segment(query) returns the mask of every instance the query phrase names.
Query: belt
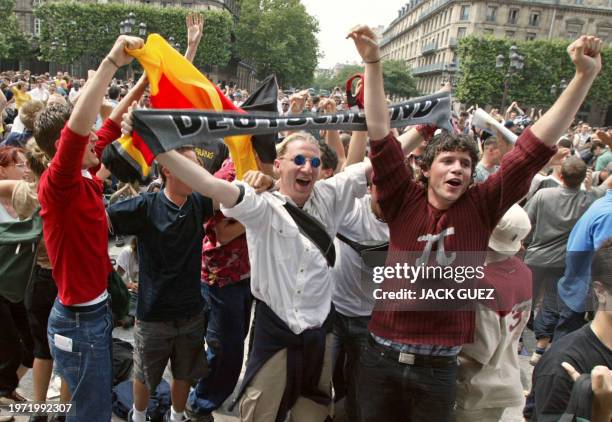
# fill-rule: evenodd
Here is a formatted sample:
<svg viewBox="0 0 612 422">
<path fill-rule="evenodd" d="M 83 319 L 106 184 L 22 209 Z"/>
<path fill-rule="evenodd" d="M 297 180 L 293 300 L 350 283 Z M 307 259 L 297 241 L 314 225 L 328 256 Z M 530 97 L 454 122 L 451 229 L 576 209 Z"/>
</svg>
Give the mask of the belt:
<svg viewBox="0 0 612 422">
<path fill-rule="evenodd" d="M 396 350 L 378 343 L 370 336 L 368 336 L 370 345 L 388 359 L 404 364 L 414 366 L 424 367 L 445 368 L 457 365 L 457 356 L 447 356 L 425 355 L 415 354 L 400 352 Z"/>
</svg>

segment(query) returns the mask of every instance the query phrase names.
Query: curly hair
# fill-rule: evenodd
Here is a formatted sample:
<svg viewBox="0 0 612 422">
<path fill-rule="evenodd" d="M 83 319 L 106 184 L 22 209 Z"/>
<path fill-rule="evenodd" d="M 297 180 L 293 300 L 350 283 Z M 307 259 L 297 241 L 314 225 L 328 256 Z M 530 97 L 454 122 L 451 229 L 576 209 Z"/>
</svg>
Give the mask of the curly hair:
<svg viewBox="0 0 612 422">
<path fill-rule="evenodd" d="M 431 167 L 436 157 L 442 152 L 452 152 L 456 151 L 468 153 L 471 159 L 471 173 L 473 179 L 475 172 L 475 168 L 479 160 L 479 152 L 476 142 L 468 135 L 463 134 L 455 135 L 443 130 L 440 134 L 434 136 L 432 140 L 428 143 L 423 155 L 420 168 L 424 171 L 428 171 Z M 428 181 L 427 177 L 421 171 L 421 182 L 426 185 Z"/>
<path fill-rule="evenodd" d="M 29 132 L 33 132 L 36 119 L 38 115 L 44 108 L 44 103 L 37 100 L 29 101 L 22 106 L 19 112 L 19 116 L 25 127 Z"/>
</svg>

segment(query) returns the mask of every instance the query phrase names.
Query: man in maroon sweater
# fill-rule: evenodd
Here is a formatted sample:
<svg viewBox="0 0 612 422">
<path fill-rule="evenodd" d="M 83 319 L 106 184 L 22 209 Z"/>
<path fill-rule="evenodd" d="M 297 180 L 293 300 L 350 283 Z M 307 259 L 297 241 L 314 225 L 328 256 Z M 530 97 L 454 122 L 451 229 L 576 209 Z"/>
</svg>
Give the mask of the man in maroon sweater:
<svg viewBox="0 0 612 422">
<path fill-rule="evenodd" d="M 107 290 L 108 276 L 112 268 L 108 255 L 108 228 L 102 196 L 102 183 L 95 175 L 95 169 L 99 167 L 99 158 L 105 146 L 121 135 L 120 127 L 121 117 L 128 107 L 144 91 L 144 80 L 115 108 L 110 117 L 96 134 L 92 130 L 107 88 L 116 70 L 132 60 L 125 50 L 143 47 L 140 38 L 121 36 L 82 91 L 73 111 L 63 106 L 50 106 L 39 115 L 35 124 L 35 136 L 38 144 L 52 159 L 49 167 L 41 177 L 38 194 L 40 203 L 44 237 L 58 290 L 58 295 L 48 320 L 48 336 L 52 355 L 58 371 L 69 388 L 76 411 L 74 420 L 110 421 L 111 417 L 111 389 L 112 373 L 111 342 L 112 320 Z"/>
<path fill-rule="evenodd" d="M 399 143 L 390 133 L 380 60 L 380 51 L 373 32 L 366 26 L 357 26 L 349 35 L 366 65 L 365 88 L 365 112 L 371 144 L 371 156 L 379 201 L 390 230 L 390 241 L 388 266 L 403 265 L 416 266 L 432 264 L 446 269 L 466 260 L 474 268 L 483 265 L 489 236 L 503 214 L 527 193 L 531 179 L 555 152 L 554 144 L 569 126 L 601 67 L 601 42 L 598 38 L 583 36 L 567 48 L 576 69 L 576 75 L 558 100 L 538 122 L 523 132 L 514 149 L 503 157 L 499 171 L 489 177 L 485 183 L 472 184 L 476 158 L 473 140 L 463 135 L 441 134 L 428 144 L 423 161 L 424 186 L 417 184 L 406 167 Z M 372 339 L 361 357 L 360 380 L 361 413 L 364 421 L 426 420 L 431 421 L 447 421 L 450 417 L 456 394 L 457 355 L 463 344 L 473 341 L 475 317 L 472 311 L 445 310 L 457 305 L 450 301 L 420 301 L 416 300 L 378 300 L 369 327 Z M 396 275 L 383 281 L 382 291 L 408 285 Z M 416 277 L 416 286 L 427 288 L 441 287 L 432 281 Z M 462 280 L 450 278 L 443 285 L 459 287 Z"/>
</svg>

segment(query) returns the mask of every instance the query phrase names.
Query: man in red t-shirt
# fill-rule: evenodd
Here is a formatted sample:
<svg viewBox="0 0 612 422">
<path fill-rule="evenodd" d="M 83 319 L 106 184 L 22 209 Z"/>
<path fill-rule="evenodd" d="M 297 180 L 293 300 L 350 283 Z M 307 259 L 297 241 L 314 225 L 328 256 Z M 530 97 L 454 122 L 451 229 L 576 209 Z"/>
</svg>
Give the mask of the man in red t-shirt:
<svg viewBox="0 0 612 422">
<path fill-rule="evenodd" d="M 121 35 L 86 86 L 72 111 L 65 106 L 55 105 L 48 108 L 39 115 L 35 124 L 35 138 L 38 144 L 52 160 L 49 167 L 41 177 L 38 194 L 43 222 L 43 233 L 58 290 L 58 295 L 48 320 L 48 336 L 51 352 L 58 371 L 68 386 L 76 409 L 76 418 L 108 422 L 111 418 L 111 389 L 112 373 L 111 342 L 112 320 L 107 290 L 108 276 L 112 268 L 108 255 L 108 228 L 102 196 L 103 184 L 94 174 L 99 165 L 99 158 L 105 146 L 120 136 L 120 120 L 130 103 L 144 92 L 144 80 L 117 106 L 99 131 L 95 134 L 92 129 L 108 86 L 116 70 L 132 60 L 125 50 L 143 47 L 143 40 Z"/>
<path fill-rule="evenodd" d="M 459 289 L 462 280 L 452 274 L 458 268 L 471 268 L 473 275 L 483 265 L 489 236 L 504 213 L 527 193 L 530 180 L 555 152 L 553 145 L 568 127 L 601 68 L 601 39 L 583 36 L 568 47 L 568 52 L 576 68 L 576 75 L 557 101 L 539 121 L 524 131 L 513 149 L 503 157 L 499 171 L 480 184 L 472 185 L 477 156 L 474 141 L 465 135 L 455 135 L 444 132 L 427 145 L 423 160 L 423 186 L 415 182 L 405 164 L 400 145 L 390 133 L 389 117 L 383 83 L 380 50 L 372 30 L 366 26 L 357 26 L 350 34 L 365 64 L 365 112 L 371 144 L 371 156 L 379 202 L 390 231 L 389 258 L 384 272 L 392 275 L 382 281 L 382 291 L 398 294 L 397 286 L 420 294 L 444 285 L 443 294 Z M 457 356 L 463 344 L 473 342 L 475 321 L 473 311 L 460 310 L 455 302 L 440 300 L 423 300 L 415 294 L 415 300 L 377 300 L 369 327 L 372 339 L 361 356 L 359 396 L 368 399 L 360 401 L 363 421 L 425 420 L 432 421 L 446 421 L 450 418 L 456 395 Z M 451 275 L 430 280 L 418 275 L 409 282 L 405 276 L 391 274 L 396 265 L 425 270 L 429 268 L 451 270 Z M 468 266 L 457 267 L 459 262 L 468 262 Z"/>
</svg>

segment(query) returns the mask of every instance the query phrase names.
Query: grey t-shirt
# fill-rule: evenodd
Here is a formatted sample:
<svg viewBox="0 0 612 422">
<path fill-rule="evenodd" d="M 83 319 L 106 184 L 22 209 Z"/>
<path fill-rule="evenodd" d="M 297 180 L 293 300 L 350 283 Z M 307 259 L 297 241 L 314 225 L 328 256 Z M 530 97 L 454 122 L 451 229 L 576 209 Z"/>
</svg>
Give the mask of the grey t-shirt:
<svg viewBox="0 0 612 422">
<path fill-rule="evenodd" d="M 493 167 L 489 168 L 485 167 L 481 162 L 479 162 L 476 167 L 475 172 L 475 183 L 480 183 L 485 181 L 490 175 L 494 173 L 499 169 L 499 165 L 494 165 Z"/>
<path fill-rule="evenodd" d="M 565 267 L 565 261 L 566 247 L 570 232 L 577 221 L 597 197 L 593 194 L 579 189 L 570 189 L 564 186 L 553 188 L 545 188 L 538 191 L 525 205 L 525 210 L 529 216 L 532 225 L 531 240 L 525 255 L 524 262 L 530 265 L 538 266 Z"/>
</svg>

